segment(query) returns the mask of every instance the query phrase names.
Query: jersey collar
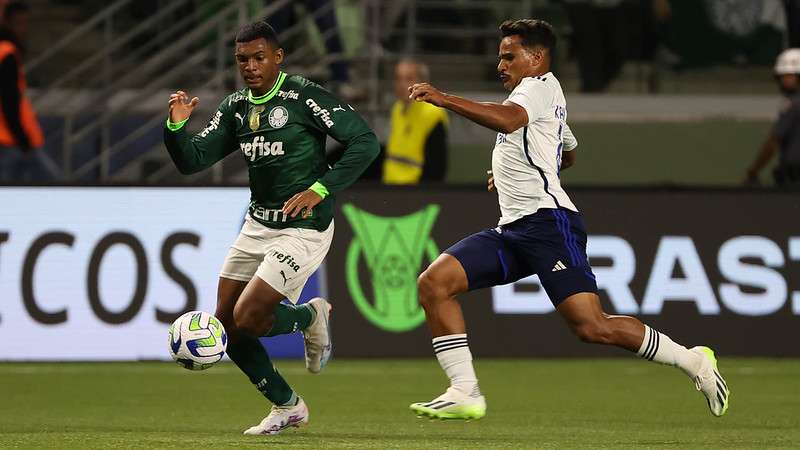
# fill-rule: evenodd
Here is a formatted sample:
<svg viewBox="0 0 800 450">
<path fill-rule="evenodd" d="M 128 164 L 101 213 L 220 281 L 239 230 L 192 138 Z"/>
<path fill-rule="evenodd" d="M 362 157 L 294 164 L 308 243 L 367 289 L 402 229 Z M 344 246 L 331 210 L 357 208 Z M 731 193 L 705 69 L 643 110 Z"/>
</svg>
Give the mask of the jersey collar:
<svg viewBox="0 0 800 450">
<path fill-rule="evenodd" d="M 248 99 L 250 103 L 257 104 L 261 104 L 265 103 L 275 96 L 285 80 L 286 76 L 285 72 L 280 71 L 275 83 L 271 89 L 267 93 L 257 97 L 254 97 L 251 90 L 248 88 Z"/>
<path fill-rule="evenodd" d="M 547 71 L 549 72 L 537 76 L 533 76 L 529 77 L 532 78 L 540 80 L 545 81 L 547 77 L 549 77 L 553 76 L 551 71 Z"/>
</svg>

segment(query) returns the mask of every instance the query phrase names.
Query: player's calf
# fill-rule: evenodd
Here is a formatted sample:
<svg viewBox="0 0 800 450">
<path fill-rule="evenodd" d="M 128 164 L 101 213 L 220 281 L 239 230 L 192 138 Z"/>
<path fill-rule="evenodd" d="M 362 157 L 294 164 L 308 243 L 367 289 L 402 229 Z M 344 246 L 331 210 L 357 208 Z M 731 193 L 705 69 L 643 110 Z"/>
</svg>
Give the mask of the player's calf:
<svg viewBox="0 0 800 450">
<path fill-rule="evenodd" d="M 608 319 L 602 318 L 604 319 L 594 320 L 590 322 L 585 322 L 571 328 L 574 334 L 583 342 L 588 343 L 609 345 L 610 344 L 615 344 L 613 330 L 608 322 Z"/>
<path fill-rule="evenodd" d="M 267 333 L 272 327 L 275 321 L 274 313 L 276 306 L 286 297 L 260 278 L 256 276 L 249 281 L 237 300 L 233 312 L 234 323 L 242 332 L 254 337 L 260 337 Z"/>
<path fill-rule="evenodd" d="M 234 309 L 234 323 L 236 328 L 242 332 L 251 336 L 257 337 L 262 335 L 271 328 L 274 318 L 272 314 L 269 314 L 261 308 L 254 308 L 240 301 Z"/>
</svg>

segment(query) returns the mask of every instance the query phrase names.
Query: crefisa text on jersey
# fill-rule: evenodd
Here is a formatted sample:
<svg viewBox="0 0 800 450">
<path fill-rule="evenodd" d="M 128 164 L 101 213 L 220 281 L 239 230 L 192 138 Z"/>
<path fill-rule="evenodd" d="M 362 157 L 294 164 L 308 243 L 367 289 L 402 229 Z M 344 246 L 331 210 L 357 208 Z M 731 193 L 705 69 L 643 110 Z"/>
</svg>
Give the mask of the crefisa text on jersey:
<svg viewBox="0 0 800 450">
<path fill-rule="evenodd" d="M 299 98 L 299 93 L 293 90 L 286 91 L 280 90 L 279 90 L 277 94 L 278 97 L 283 99 L 286 100 L 298 100 Z"/>
<path fill-rule="evenodd" d="M 310 98 L 306 100 L 307 106 L 312 110 L 313 116 L 318 116 L 326 126 L 327 128 L 331 128 L 334 124 L 334 121 L 332 120 L 330 112 L 326 109 L 319 106 L 313 99 Z"/>
<path fill-rule="evenodd" d="M 219 125 L 220 121 L 222 117 L 222 111 L 217 110 L 214 116 L 210 121 L 206 128 L 199 133 L 200 137 L 205 137 L 211 132 L 217 129 Z"/>
<path fill-rule="evenodd" d="M 264 156 L 278 156 L 284 154 L 283 143 L 279 141 L 275 142 L 266 142 L 264 136 L 255 136 L 252 141 L 247 143 L 241 142 L 240 144 L 240 148 L 244 154 L 250 161 L 254 161 L 256 158 Z"/>
</svg>

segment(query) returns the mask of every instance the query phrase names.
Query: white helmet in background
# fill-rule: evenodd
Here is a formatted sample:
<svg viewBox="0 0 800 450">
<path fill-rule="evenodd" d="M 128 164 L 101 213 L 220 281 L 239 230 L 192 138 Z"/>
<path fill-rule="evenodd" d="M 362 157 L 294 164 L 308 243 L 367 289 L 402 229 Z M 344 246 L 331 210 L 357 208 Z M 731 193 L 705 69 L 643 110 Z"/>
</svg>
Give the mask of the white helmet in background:
<svg viewBox="0 0 800 450">
<path fill-rule="evenodd" d="M 776 61 L 774 69 L 776 75 L 800 74 L 800 48 L 789 48 L 780 53 Z"/>
</svg>

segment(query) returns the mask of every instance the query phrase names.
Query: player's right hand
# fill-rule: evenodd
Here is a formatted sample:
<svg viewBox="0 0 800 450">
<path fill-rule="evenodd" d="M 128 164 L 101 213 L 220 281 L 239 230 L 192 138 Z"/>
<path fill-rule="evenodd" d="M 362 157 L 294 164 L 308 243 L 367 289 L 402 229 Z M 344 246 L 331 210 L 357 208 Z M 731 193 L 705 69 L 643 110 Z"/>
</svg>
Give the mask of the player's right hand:
<svg viewBox="0 0 800 450">
<path fill-rule="evenodd" d="M 489 177 L 487 181 L 487 190 L 490 191 L 494 190 L 495 187 L 494 182 L 493 174 L 492 170 L 487 170 L 487 175 L 489 175 Z"/>
<path fill-rule="evenodd" d="M 418 83 L 408 87 L 409 99 L 413 101 L 421 101 L 429 103 L 439 107 L 443 107 L 445 102 L 445 95 L 440 91 L 428 83 Z"/>
<path fill-rule="evenodd" d="M 190 102 L 187 92 L 181 91 L 176 91 L 176 93 L 170 95 L 169 104 L 169 118 L 172 123 L 177 123 L 189 118 L 193 110 L 199 103 L 199 97 L 193 97 Z"/>
</svg>

